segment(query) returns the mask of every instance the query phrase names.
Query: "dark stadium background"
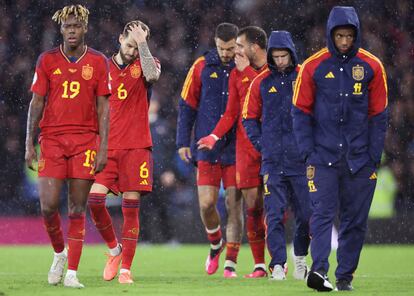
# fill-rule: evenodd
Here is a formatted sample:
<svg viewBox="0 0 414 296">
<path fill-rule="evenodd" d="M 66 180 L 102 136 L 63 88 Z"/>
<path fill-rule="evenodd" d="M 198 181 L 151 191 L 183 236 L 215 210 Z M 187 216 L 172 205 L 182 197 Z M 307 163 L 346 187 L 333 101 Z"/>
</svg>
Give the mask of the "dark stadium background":
<svg viewBox="0 0 414 296">
<path fill-rule="evenodd" d="M 24 142 L 27 111 L 31 96 L 29 90 L 37 57 L 43 51 L 58 45 L 60 41 L 59 27 L 50 19 L 54 12 L 65 5 L 79 2 L 87 6 L 91 13 L 89 19 L 89 31 L 86 37 L 87 44 L 109 56 L 117 50 L 118 36 L 127 20 L 139 19 L 148 24 L 151 29 L 150 49 L 160 59 L 162 66 L 162 77 L 153 90 L 151 112 L 155 167 L 154 175 L 155 189 L 151 196 L 144 199 L 141 212 L 141 240 L 149 242 L 204 242 L 198 210 L 193 169 L 179 161 L 175 149 L 175 130 L 178 99 L 187 70 L 195 58 L 211 47 L 214 30 L 217 24 L 224 21 L 232 22 L 239 26 L 254 25 L 263 27 L 267 33 L 279 29 L 289 30 L 293 35 L 301 61 L 325 45 L 325 24 L 330 8 L 335 5 L 354 5 L 362 23 L 363 47 L 375 54 L 383 61 L 388 75 L 390 118 L 386 141 L 386 149 L 382 166 L 385 182 L 380 187 L 380 194 L 387 207 L 385 214 L 374 215 L 369 224 L 368 243 L 391 242 L 414 243 L 414 98 L 414 2 L 406 0 L 396 1 L 298 1 L 294 0 L 276 1 L 223 0 L 217 1 L 150 1 L 140 0 L 94 1 L 0 0 L 0 218 L 2 231 L 15 227 L 15 222 L 34 221 L 39 215 L 39 206 L 34 178 L 24 168 Z M 120 212 L 115 199 L 110 199 L 111 211 L 116 215 Z M 61 210 L 65 211 L 64 201 Z"/>
</svg>

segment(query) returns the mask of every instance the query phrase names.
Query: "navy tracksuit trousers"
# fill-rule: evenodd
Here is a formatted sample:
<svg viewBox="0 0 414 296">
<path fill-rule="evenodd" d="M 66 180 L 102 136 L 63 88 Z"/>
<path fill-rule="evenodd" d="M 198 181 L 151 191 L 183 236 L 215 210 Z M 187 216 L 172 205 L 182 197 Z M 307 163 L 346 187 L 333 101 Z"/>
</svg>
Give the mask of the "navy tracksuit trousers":
<svg viewBox="0 0 414 296">
<path fill-rule="evenodd" d="M 270 174 L 264 176 L 264 202 L 267 244 L 269 252 L 272 258 L 269 267 L 273 268 L 277 264 L 282 265 L 287 261 L 285 231 L 283 221 L 285 212 L 288 207 L 288 202 L 290 201 L 295 214 L 295 219 L 294 250 L 296 256 L 304 256 L 308 254 L 308 249 L 310 241 L 309 232 L 309 220 L 311 215 L 310 204 L 307 187 L 307 181 L 305 176 L 287 176 L 276 174 Z"/>
<path fill-rule="evenodd" d="M 328 258 L 331 250 L 331 233 L 334 220 L 338 211 L 340 223 L 337 256 L 338 265 L 335 274 L 337 280 L 346 280 L 351 281 L 353 277 L 352 275 L 357 267 L 367 227 L 368 215 L 372 200 L 376 184 L 376 168 L 372 165 L 367 165 L 362 168 L 355 174 L 351 174 L 346 162 L 343 160 L 332 166 L 315 165 L 307 166 L 308 187 L 313 213 L 310 220 L 311 248 L 311 253 L 313 261 L 312 270 L 321 272 L 325 274 L 328 272 L 329 266 Z"/>
</svg>

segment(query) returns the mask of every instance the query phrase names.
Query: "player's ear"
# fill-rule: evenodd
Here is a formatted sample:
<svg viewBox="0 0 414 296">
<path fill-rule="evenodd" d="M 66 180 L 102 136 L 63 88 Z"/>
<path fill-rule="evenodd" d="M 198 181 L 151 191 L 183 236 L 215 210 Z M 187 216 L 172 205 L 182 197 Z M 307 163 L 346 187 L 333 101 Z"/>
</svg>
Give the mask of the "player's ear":
<svg viewBox="0 0 414 296">
<path fill-rule="evenodd" d="M 258 51 L 260 48 L 258 44 L 254 43 L 253 42 L 252 47 L 254 50 L 254 51 Z"/>
<path fill-rule="evenodd" d="M 124 41 L 125 38 L 123 34 L 121 34 L 120 33 L 119 38 L 118 40 L 120 44 Z"/>
</svg>

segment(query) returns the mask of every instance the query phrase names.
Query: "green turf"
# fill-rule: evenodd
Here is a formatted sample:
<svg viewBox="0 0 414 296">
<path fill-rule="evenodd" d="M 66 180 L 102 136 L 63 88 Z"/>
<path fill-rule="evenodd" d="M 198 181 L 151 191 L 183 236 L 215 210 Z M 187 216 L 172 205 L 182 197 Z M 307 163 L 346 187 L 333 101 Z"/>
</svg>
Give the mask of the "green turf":
<svg viewBox="0 0 414 296">
<path fill-rule="evenodd" d="M 0 296 L 9 295 L 60 295 L 204 295 L 252 295 L 256 296 L 269 295 L 316 295 L 316 293 L 306 287 L 304 282 L 292 279 L 293 264 L 289 262 L 290 269 L 287 280 L 280 282 L 270 281 L 266 279 L 243 279 L 242 275 L 250 272 L 253 265 L 249 249 L 245 246 L 240 250 L 238 269 L 239 279 L 222 279 L 222 268 L 218 271 L 216 275 L 208 276 L 204 273 L 203 266 L 208 246 L 188 245 L 174 247 L 164 246 L 139 246 L 132 271 L 135 279 L 135 284 L 131 286 L 120 286 L 116 280 L 109 282 L 105 282 L 100 278 L 105 258 L 103 254 L 106 249 L 102 246 L 85 246 L 78 275 L 80 280 L 87 287 L 82 290 L 76 290 L 65 288 L 61 285 L 55 287 L 47 285 L 47 272 L 52 259 L 50 247 L 38 246 L 0 247 Z M 361 254 L 360 266 L 357 272 L 353 283 L 355 290 L 351 295 L 414 295 L 414 246 L 366 246 Z M 335 258 L 331 257 L 332 266 L 329 277 L 334 280 L 333 272 L 335 265 Z"/>
</svg>

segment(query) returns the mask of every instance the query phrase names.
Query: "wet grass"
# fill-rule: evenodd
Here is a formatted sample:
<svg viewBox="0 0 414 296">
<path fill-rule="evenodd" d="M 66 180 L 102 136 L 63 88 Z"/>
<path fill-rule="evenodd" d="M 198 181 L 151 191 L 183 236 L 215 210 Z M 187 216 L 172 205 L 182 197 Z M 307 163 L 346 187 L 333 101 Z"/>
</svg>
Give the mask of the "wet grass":
<svg viewBox="0 0 414 296">
<path fill-rule="evenodd" d="M 48 286 L 47 281 L 47 272 L 52 259 L 50 247 L 42 246 L 0 246 L 0 296 L 9 295 L 112 295 L 261 295 L 311 295 L 316 293 L 306 287 L 305 283 L 292 279 L 293 265 L 289 262 L 290 269 L 288 279 L 282 282 L 276 282 L 265 279 L 243 280 L 242 276 L 250 272 L 253 264 L 250 251 L 246 245 L 240 251 L 237 273 L 239 278 L 225 280 L 222 276 L 222 268 L 214 276 L 208 276 L 203 272 L 203 267 L 207 249 L 207 245 L 158 246 L 140 245 L 137 250 L 137 254 L 132 271 L 135 279 L 135 284 L 130 286 L 120 286 L 116 280 L 109 282 L 104 282 L 101 278 L 105 258 L 103 254 L 106 250 L 103 245 L 85 247 L 78 273 L 79 280 L 87 287 L 82 290 L 67 289 L 62 286 Z M 366 246 L 362 252 L 360 266 L 355 275 L 353 295 L 414 295 L 414 246 Z M 334 254 L 331 258 L 331 265 L 330 278 L 334 280 L 333 272 L 336 265 Z"/>
</svg>

